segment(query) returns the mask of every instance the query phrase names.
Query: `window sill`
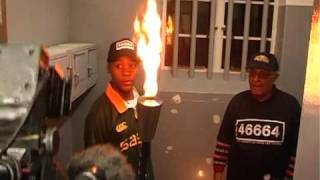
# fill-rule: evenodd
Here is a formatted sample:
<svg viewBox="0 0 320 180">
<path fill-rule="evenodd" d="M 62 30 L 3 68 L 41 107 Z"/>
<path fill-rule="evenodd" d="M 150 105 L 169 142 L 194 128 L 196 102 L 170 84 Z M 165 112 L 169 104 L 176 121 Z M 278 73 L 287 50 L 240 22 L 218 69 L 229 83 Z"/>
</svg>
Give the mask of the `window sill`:
<svg viewBox="0 0 320 180">
<path fill-rule="evenodd" d="M 195 72 L 195 76 L 192 78 L 188 76 L 188 71 L 186 70 L 178 69 L 176 76 L 172 76 L 171 70 L 161 70 L 159 80 L 159 91 L 168 92 L 179 92 L 202 93 L 226 94 L 236 94 L 244 90 L 248 90 L 248 84 L 247 80 L 241 80 L 239 73 L 230 73 L 228 81 L 223 79 L 223 73 L 214 73 L 212 78 L 210 79 L 207 78 L 207 72 Z"/>
</svg>

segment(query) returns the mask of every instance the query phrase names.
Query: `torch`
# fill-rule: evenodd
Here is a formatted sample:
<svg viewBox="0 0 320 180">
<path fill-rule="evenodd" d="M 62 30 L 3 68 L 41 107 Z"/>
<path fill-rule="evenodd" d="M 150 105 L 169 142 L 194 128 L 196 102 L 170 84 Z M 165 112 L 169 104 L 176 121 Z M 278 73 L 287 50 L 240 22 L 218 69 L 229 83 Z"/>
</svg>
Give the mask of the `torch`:
<svg viewBox="0 0 320 180">
<path fill-rule="evenodd" d="M 314 0 L 313 12 L 312 19 L 310 35 L 308 55 L 305 84 L 303 100 L 303 104 L 301 116 L 297 154 L 294 179 L 319 179 L 320 176 L 319 171 L 319 142 L 319 131 L 320 123 L 319 125 L 320 113 L 320 78 L 319 74 L 320 60 L 320 55 L 319 51 L 320 47 L 320 0 Z"/>
<path fill-rule="evenodd" d="M 162 49 L 160 32 L 161 28 L 161 20 L 159 15 L 157 11 L 157 5 L 155 0 L 148 0 L 146 5 L 145 12 L 141 15 L 137 16 L 134 23 L 135 37 L 137 41 L 137 53 L 142 62 L 143 67 L 145 76 L 145 79 L 143 87 L 144 91 L 144 95 L 139 98 L 137 107 L 138 111 L 138 118 L 139 134 L 143 142 L 150 142 L 154 137 L 159 118 L 162 102 L 158 96 L 157 98 L 158 86 L 157 82 L 158 76 L 158 70 L 160 65 L 161 55 L 161 49 Z"/>
</svg>

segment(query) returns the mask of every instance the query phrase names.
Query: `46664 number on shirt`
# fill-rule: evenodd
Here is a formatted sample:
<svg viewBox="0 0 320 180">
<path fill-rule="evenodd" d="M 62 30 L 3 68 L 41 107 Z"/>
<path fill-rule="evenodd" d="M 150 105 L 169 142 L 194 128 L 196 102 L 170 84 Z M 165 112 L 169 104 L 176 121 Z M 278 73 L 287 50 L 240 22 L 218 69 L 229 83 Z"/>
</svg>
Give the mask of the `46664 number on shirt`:
<svg viewBox="0 0 320 180">
<path fill-rule="evenodd" d="M 271 144 L 278 145 L 282 144 L 282 143 L 284 139 L 285 123 L 280 121 L 275 120 L 259 119 L 240 119 L 236 121 L 236 128 L 235 132 L 236 136 L 236 139 L 238 142 L 255 144 Z"/>
</svg>

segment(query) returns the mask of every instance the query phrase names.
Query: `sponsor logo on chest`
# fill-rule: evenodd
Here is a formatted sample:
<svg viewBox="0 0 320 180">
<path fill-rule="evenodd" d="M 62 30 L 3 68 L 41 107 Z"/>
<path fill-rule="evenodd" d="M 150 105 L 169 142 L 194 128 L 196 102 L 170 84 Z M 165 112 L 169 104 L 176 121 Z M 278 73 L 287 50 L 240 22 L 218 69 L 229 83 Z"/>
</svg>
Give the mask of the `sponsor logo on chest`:
<svg viewBox="0 0 320 180">
<path fill-rule="evenodd" d="M 120 150 L 121 152 L 126 151 L 131 148 L 135 147 L 141 144 L 142 144 L 141 138 L 139 136 L 138 132 L 137 132 L 130 135 L 129 136 L 125 135 L 123 135 L 128 137 L 123 137 L 120 143 L 119 144 Z M 116 132 L 120 134 L 121 133 L 122 133 L 129 128 L 126 122 L 122 122 L 116 125 Z M 121 136 L 123 136 L 122 134 Z"/>
<path fill-rule="evenodd" d="M 126 122 L 123 122 L 119 123 L 116 127 L 116 132 L 120 133 L 126 130 L 128 127 Z"/>
</svg>

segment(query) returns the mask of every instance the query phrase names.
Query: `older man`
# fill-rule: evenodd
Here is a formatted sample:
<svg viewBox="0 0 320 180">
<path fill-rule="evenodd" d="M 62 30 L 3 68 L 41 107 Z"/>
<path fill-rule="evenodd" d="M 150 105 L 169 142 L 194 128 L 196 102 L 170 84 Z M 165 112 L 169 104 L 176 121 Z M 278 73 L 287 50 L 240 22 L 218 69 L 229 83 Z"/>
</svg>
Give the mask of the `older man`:
<svg viewBox="0 0 320 180">
<path fill-rule="evenodd" d="M 278 62 L 275 56 L 269 53 L 258 53 L 249 60 L 247 68 L 249 75 L 249 80 L 250 90 L 242 92 L 233 97 L 226 110 L 217 139 L 217 143 L 214 155 L 214 179 L 218 180 L 222 178 L 222 174 L 226 165 L 228 165 L 227 176 L 227 180 L 278 180 L 286 178 L 291 179 L 293 175 L 299 125 L 301 108 L 295 97 L 278 89 L 274 83 L 278 76 Z"/>
</svg>

